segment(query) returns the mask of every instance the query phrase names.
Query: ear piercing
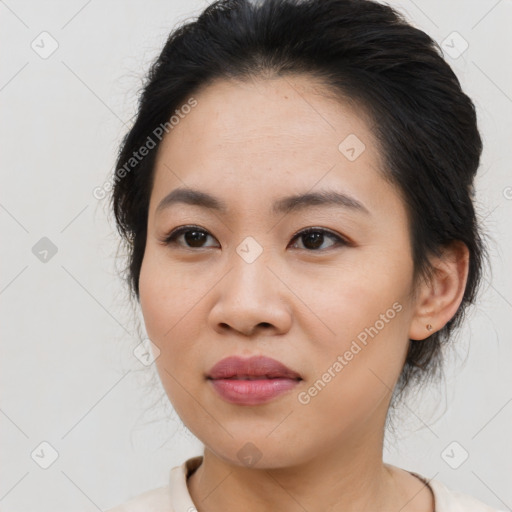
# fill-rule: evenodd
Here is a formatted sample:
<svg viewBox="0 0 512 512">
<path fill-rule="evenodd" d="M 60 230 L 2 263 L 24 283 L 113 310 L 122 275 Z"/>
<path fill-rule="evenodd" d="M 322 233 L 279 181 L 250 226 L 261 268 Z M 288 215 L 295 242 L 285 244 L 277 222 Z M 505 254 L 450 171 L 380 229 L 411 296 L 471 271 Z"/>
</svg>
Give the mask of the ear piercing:
<svg viewBox="0 0 512 512">
<path fill-rule="evenodd" d="M 432 331 L 433 328 L 431 324 L 427 324 L 426 327 L 426 328 L 428 331 Z"/>
</svg>

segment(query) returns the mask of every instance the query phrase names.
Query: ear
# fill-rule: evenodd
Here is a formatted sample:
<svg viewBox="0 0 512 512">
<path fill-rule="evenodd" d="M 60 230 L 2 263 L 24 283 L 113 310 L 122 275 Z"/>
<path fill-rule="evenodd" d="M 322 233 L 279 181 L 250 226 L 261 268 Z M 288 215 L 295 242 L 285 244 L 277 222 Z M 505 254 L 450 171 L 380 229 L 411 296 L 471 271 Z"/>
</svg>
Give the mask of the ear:
<svg viewBox="0 0 512 512">
<path fill-rule="evenodd" d="M 413 340 L 422 340 L 443 328 L 448 321 L 455 315 L 462 301 L 466 285 L 469 267 L 469 251 L 466 245 L 460 241 L 455 241 L 443 249 L 441 257 L 434 257 L 431 261 L 434 268 L 433 277 L 429 282 L 423 281 L 417 294 L 409 334 L 409 338 Z M 427 329 L 428 324 L 432 326 L 431 330 Z"/>
</svg>

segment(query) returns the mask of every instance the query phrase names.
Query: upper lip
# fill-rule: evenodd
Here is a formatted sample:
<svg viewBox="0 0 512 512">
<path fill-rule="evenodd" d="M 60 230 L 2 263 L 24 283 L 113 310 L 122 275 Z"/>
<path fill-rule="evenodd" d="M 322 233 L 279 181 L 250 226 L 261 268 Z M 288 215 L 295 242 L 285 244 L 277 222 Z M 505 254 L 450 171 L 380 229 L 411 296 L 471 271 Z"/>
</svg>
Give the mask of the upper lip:
<svg viewBox="0 0 512 512">
<path fill-rule="evenodd" d="M 292 370 L 282 363 L 274 359 L 264 356 L 255 356 L 248 358 L 244 358 L 236 356 L 230 356 L 219 361 L 212 367 L 207 376 L 210 379 L 225 379 L 235 377 L 251 377 L 286 378 L 302 380 L 301 376 L 296 372 Z"/>
</svg>

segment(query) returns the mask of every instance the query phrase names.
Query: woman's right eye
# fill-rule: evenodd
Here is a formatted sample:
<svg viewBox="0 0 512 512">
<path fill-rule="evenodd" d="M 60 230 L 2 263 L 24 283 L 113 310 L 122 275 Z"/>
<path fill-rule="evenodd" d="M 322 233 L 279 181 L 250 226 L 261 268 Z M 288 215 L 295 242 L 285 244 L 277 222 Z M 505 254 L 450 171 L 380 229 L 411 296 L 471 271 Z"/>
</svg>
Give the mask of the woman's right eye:
<svg viewBox="0 0 512 512">
<path fill-rule="evenodd" d="M 202 245 L 207 239 L 210 234 L 201 228 L 194 226 L 184 226 L 174 230 L 169 234 L 164 237 L 163 242 L 166 245 L 178 245 L 183 246 L 186 248 L 199 248 L 206 247 Z M 187 245 L 178 242 L 178 238 L 182 236 Z"/>
</svg>

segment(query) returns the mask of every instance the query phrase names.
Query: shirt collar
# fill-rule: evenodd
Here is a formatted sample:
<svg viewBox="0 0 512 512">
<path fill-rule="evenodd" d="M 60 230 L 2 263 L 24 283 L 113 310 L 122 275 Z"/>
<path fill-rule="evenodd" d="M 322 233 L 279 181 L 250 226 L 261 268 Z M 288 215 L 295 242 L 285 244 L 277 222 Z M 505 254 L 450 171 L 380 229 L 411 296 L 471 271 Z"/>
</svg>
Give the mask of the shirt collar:
<svg viewBox="0 0 512 512">
<path fill-rule="evenodd" d="M 187 478 L 199 467 L 204 457 L 200 455 L 188 459 L 182 464 L 173 468 L 170 473 L 170 494 L 173 512 L 195 512 L 197 511 L 189 493 L 187 483 Z"/>
<path fill-rule="evenodd" d="M 170 493 L 173 510 L 173 512 L 195 512 L 197 511 L 190 495 L 187 484 L 187 479 L 201 464 L 203 460 L 203 455 L 198 455 L 187 460 L 182 464 L 173 468 L 170 474 Z M 434 508 L 435 512 L 440 512 L 452 510 L 453 501 L 447 488 L 441 482 L 427 478 L 417 473 L 410 471 L 410 473 L 418 478 L 428 486 L 432 491 L 434 498 Z"/>
</svg>

